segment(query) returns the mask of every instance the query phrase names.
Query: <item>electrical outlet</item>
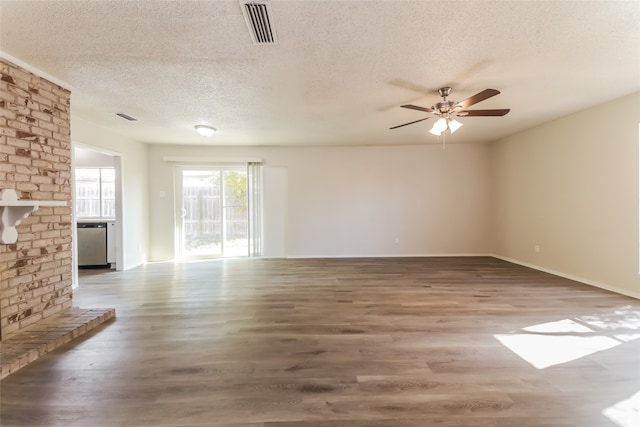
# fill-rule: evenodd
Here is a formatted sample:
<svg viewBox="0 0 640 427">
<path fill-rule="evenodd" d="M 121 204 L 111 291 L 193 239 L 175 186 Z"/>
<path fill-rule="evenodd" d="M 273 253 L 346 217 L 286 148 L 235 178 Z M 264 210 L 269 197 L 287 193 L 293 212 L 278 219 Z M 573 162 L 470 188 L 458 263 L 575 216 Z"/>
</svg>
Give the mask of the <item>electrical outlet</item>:
<svg viewBox="0 0 640 427">
<path fill-rule="evenodd" d="M 535 245 L 534 248 L 535 253 L 539 253 L 541 252 L 541 248 L 540 245 Z"/>
</svg>

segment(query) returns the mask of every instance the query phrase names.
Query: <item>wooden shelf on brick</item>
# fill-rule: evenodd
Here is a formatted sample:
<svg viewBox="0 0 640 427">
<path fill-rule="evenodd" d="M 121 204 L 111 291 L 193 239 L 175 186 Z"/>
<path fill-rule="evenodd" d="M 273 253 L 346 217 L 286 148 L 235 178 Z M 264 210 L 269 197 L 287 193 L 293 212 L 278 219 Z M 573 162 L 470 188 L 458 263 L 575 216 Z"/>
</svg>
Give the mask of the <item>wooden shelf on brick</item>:
<svg viewBox="0 0 640 427">
<path fill-rule="evenodd" d="M 18 234 L 16 228 L 19 223 L 40 207 L 55 207 L 66 206 L 66 201 L 60 201 L 23 200 L 18 200 L 17 193 L 12 189 L 0 190 L 0 244 L 11 244 L 17 241 Z"/>
</svg>

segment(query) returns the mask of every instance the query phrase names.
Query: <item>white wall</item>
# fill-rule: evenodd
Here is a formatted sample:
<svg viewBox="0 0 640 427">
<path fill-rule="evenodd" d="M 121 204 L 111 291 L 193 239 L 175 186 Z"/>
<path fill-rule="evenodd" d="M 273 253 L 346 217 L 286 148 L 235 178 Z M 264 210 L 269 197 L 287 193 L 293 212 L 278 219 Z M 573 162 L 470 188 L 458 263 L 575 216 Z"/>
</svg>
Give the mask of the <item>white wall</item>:
<svg viewBox="0 0 640 427">
<path fill-rule="evenodd" d="M 284 257 L 288 254 L 286 246 L 287 240 L 288 208 L 288 169 L 284 167 L 265 167 L 263 173 L 263 230 L 262 235 L 263 239 L 262 252 L 262 256 L 267 257 Z"/>
<path fill-rule="evenodd" d="M 166 260 L 174 257 L 174 230 L 173 163 L 163 161 L 163 156 L 205 157 L 259 157 L 265 161 L 265 166 L 287 168 L 288 178 L 286 241 L 286 255 L 293 257 L 392 256 L 399 255 L 489 254 L 491 241 L 490 216 L 491 203 L 490 180 L 490 148 L 486 145 L 461 145 L 449 144 L 444 151 L 440 145 L 425 141 L 424 145 L 388 147 L 194 147 L 159 145 L 149 145 L 151 253 L 150 260 Z"/>
<path fill-rule="evenodd" d="M 114 157 L 97 151 L 80 147 L 76 145 L 74 148 L 74 166 L 77 168 L 114 168 Z"/>
<path fill-rule="evenodd" d="M 122 166 L 123 193 L 122 197 L 123 207 L 123 230 L 124 238 L 123 253 L 124 269 L 128 269 L 144 263 L 147 257 L 149 237 L 148 218 L 149 218 L 148 193 L 147 146 L 142 143 L 131 140 L 118 135 L 105 128 L 72 115 L 71 122 L 71 138 L 73 143 L 101 149 L 111 153 L 116 153 L 121 156 Z"/>
<path fill-rule="evenodd" d="M 639 221 L 638 204 L 639 191 L 638 159 L 640 108 L 640 93 L 635 94 L 595 107 L 504 139 L 493 144 L 493 170 L 495 242 L 494 251 L 496 255 L 640 298 L 638 225 Z M 540 245 L 540 253 L 535 253 L 534 246 Z"/>
</svg>

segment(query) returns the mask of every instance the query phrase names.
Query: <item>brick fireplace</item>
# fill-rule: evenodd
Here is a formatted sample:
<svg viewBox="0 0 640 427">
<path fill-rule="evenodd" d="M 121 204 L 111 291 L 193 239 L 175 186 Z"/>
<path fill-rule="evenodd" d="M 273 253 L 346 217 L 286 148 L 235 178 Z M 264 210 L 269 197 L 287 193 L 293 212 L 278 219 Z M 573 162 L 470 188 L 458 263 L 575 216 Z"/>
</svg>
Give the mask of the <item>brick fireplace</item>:
<svg viewBox="0 0 640 427">
<path fill-rule="evenodd" d="M 17 225 L 17 241 L 0 244 L 0 379 L 5 377 L 55 349 L 115 317 L 115 310 L 107 308 L 83 309 L 72 307 L 72 240 L 74 223 L 72 217 L 72 190 L 70 120 L 70 91 L 0 57 L 0 190 L 14 190 L 20 200 L 59 202 L 48 204 L 64 206 L 41 206 Z"/>
<path fill-rule="evenodd" d="M 0 189 L 14 189 L 20 199 L 65 201 L 66 207 L 42 207 L 18 224 L 18 240 L 11 244 L 0 244 L 0 335 L 2 339 L 28 326 L 70 307 L 72 303 L 72 263 L 71 172 L 70 107 L 70 92 L 12 63 L 0 58 Z"/>
</svg>

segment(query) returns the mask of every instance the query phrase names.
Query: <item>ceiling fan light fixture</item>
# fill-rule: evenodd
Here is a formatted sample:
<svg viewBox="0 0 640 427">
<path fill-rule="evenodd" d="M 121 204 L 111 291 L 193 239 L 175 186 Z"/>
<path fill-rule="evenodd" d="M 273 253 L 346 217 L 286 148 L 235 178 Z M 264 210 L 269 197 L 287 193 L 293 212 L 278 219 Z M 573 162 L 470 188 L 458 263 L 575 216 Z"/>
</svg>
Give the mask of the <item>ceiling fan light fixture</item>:
<svg viewBox="0 0 640 427">
<path fill-rule="evenodd" d="M 461 127 L 462 127 L 463 123 L 459 122 L 454 119 L 452 119 L 448 121 L 448 126 L 451 132 L 452 133 L 453 133 Z"/>
<path fill-rule="evenodd" d="M 435 135 L 439 135 L 447 129 L 447 120 L 444 118 L 440 118 L 435 122 L 433 126 L 429 132 Z"/>
<path fill-rule="evenodd" d="M 210 126 L 204 125 L 196 125 L 195 128 L 198 133 L 202 136 L 208 137 L 213 135 L 217 130 L 214 128 Z"/>
</svg>

